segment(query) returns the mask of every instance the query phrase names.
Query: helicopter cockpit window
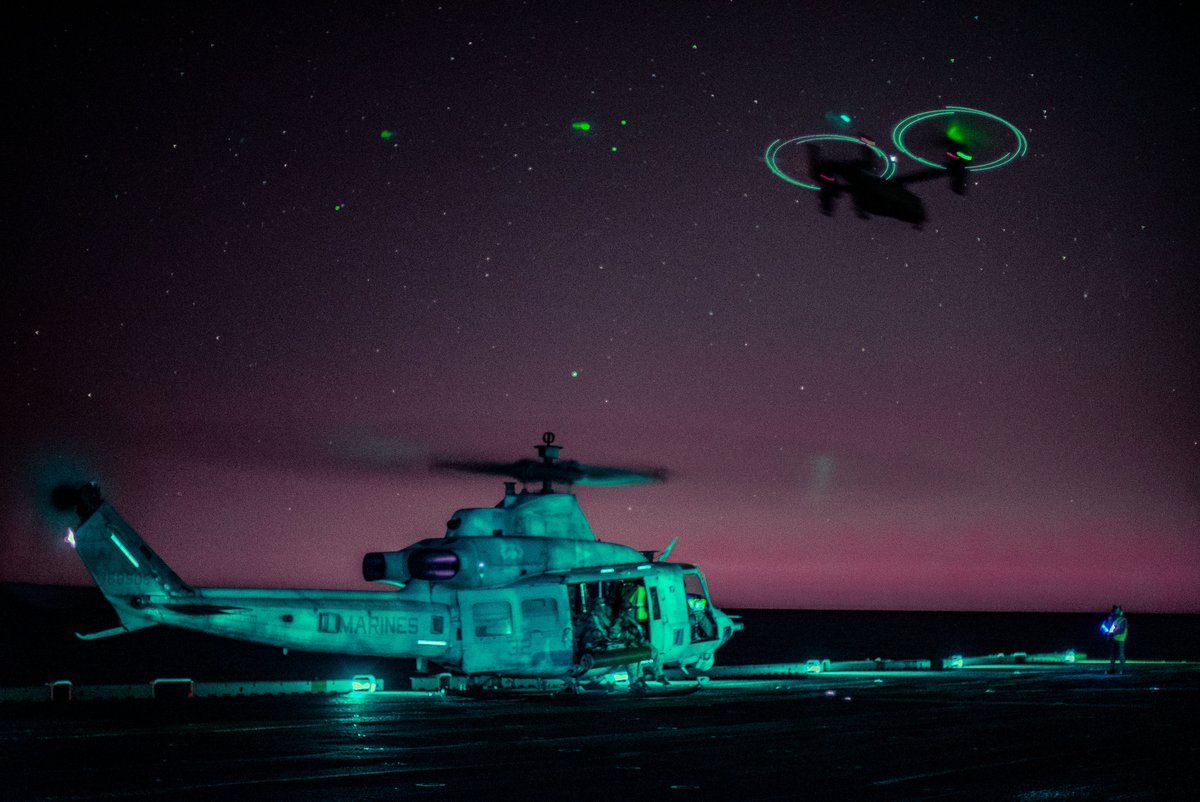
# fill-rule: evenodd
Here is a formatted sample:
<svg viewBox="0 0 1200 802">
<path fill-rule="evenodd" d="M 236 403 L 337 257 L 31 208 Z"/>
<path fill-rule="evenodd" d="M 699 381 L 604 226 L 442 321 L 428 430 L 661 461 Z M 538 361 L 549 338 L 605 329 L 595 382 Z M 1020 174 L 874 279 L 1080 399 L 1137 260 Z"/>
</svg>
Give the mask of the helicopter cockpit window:
<svg viewBox="0 0 1200 802">
<path fill-rule="evenodd" d="M 706 589 L 702 580 L 698 573 L 689 573 L 684 575 L 684 585 L 688 609 L 688 615 L 691 632 L 691 641 L 695 642 L 715 639 L 717 635 L 717 626 L 712 614 Z"/>
<path fill-rule="evenodd" d="M 472 610 L 476 637 L 495 637 L 512 635 L 512 606 L 506 601 L 496 601 L 494 602 L 481 602 L 473 605 Z"/>
</svg>

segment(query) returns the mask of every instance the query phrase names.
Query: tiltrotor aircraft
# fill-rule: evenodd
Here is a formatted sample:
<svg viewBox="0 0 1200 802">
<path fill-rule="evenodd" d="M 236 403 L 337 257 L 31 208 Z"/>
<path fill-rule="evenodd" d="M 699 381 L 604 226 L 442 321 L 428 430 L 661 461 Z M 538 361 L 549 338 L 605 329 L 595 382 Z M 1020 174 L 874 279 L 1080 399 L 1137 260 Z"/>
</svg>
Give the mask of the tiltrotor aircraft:
<svg viewBox="0 0 1200 802">
<path fill-rule="evenodd" d="M 438 467 L 509 476 L 504 496 L 495 507 L 463 508 L 452 514 L 443 537 L 422 540 L 399 551 L 367 553 L 363 560 L 363 579 L 398 586 L 393 592 L 298 589 L 199 588 L 185 583 L 103 499 L 95 482 L 57 490 L 56 503 L 75 507 L 81 525 L 67 536 L 120 620 L 120 627 L 79 636 L 90 640 L 162 624 L 289 649 L 416 659 L 419 671 L 431 663 L 464 675 L 477 688 L 499 687 L 521 678 L 554 679 L 577 691 L 626 670 L 634 684 L 658 681 L 666 668 L 708 670 L 715 653 L 742 625 L 711 603 L 704 575 L 693 565 L 664 562 L 675 542 L 661 556 L 597 539 L 572 492 L 554 492 L 554 484 L 624 484 L 660 480 L 662 472 L 594 466 L 561 459 L 552 432 L 537 449 L 541 461 L 440 463 Z M 542 487 L 516 491 L 518 482 Z"/>
<path fill-rule="evenodd" d="M 865 219 L 873 215 L 891 217 L 921 227 L 927 218 L 922 200 L 907 188 L 907 184 L 948 177 L 952 191 L 958 195 L 966 195 L 966 166 L 972 159 L 964 144 L 948 139 L 945 144 L 944 167 L 926 169 L 885 180 L 871 171 L 874 152 L 872 138 L 861 135 L 860 157 L 848 160 L 825 159 L 816 143 L 808 143 L 809 175 L 819 188 L 818 200 L 822 214 L 832 216 L 835 202 L 843 193 L 851 195 L 856 215 Z"/>
</svg>

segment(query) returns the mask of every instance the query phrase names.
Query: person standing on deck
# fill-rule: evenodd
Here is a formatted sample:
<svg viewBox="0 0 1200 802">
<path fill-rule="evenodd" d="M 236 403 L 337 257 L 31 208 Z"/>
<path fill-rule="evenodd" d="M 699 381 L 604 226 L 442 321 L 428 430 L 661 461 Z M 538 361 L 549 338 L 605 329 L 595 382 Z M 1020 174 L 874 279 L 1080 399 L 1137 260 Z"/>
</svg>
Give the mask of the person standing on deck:
<svg viewBox="0 0 1200 802">
<path fill-rule="evenodd" d="M 1109 639 L 1110 653 L 1110 664 L 1108 674 L 1123 673 L 1126 659 L 1125 654 L 1125 643 L 1128 631 L 1128 622 L 1120 605 L 1114 605 L 1109 615 L 1101 625 L 1101 632 Z"/>
</svg>

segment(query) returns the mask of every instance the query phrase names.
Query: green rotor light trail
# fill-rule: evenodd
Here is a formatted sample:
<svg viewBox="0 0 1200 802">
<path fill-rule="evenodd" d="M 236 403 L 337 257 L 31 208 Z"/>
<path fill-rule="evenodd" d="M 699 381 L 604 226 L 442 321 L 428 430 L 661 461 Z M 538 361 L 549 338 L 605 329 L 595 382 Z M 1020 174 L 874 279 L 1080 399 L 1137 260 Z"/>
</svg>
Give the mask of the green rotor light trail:
<svg viewBox="0 0 1200 802">
<path fill-rule="evenodd" d="M 1026 138 L 1019 129 L 1004 119 L 985 111 L 961 106 L 948 106 L 943 109 L 927 111 L 912 115 L 900 121 L 893 130 L 892 139 L 896 148 L 905 155 L 914 160 L 929 167 L 940 168 L 944 166 L 915 155 L 904 145 L 904 137 L 912 126 L 935 118 L 968 115 L 976 115 L 1001 124 L 1013 133 L 1016 141 L 1014 148 L 990 161 L 972 165 L 966 168 L 973 171 L 984 171 L 1004 166 L 1027 153 L 1028 145 Z M 946 131 L 946 136 L 957 144 L 964 144 L 967 138 L 966 132 L 957 119 L 951 119 Z M 969 161 L 971 157 L 966 156 L 960 151 L 959 156 Z"/>
<path fill-rule="evenodd" d="M 764 154 L 764 161 L 768 167 L 775 175 L 791 184 L 813 190 L 820 189 L 814 184 L 805 182 L 792 177 L 783 171 L 777 164 L 777 155 L 782 148 L 791 145 L 797 145 L 820 141 L 841 141 L 856 144 L 863 144 L 859 138 L 853 136 L 837 134 L 819 134 L 794 137 L 786 140 L 780 139 L 771 143 Z M 888 179 L 896 172 L 896 165 L 880 148 L 873 144 L 866 144 L 883 162 L 885 166 L 879 174 L 879 178 Z"/>
</svg>

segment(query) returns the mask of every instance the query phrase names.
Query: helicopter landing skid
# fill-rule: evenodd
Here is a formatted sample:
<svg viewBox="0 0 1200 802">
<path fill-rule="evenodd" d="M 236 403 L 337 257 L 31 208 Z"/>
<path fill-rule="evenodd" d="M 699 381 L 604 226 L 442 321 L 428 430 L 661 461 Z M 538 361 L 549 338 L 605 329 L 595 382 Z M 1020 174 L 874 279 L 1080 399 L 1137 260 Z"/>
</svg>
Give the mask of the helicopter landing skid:
<svg viewBox="0 0 1200 802">
<path fill-rule="evenodd" d="M 657 697 L 685 696 L 699 691 L 702 686 L 700 682 L 694 680 L 686 681 L 668 682 L 664 680 L 648 680 L 644 682 L 635 683 L 630 686 L 630 692 L 638 696 Z"/>
<path fill-rule="evenodd" d="M 570 683 L 564 680 L 554 679 L 523 679 L 499 676 L 489 676 L 468 682 L 464 688 L 447 690 L 448 695 L 462 696 L 474 698 L 525 697 L 536 696 L 554 696 L 568 691 Z"/>
</svg>

